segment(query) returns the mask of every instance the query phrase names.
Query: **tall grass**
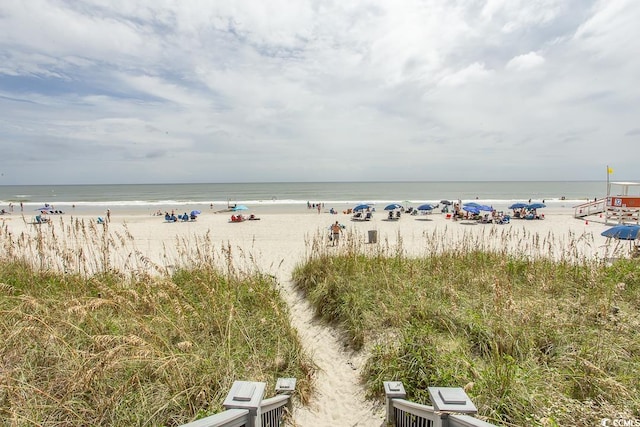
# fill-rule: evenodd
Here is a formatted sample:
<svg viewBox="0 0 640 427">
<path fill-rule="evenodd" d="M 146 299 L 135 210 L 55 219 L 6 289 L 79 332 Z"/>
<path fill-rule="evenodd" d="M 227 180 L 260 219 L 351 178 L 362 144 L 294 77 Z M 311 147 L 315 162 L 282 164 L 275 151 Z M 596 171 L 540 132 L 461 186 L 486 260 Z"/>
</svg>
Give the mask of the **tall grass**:
<svg viewBox="0 0 640 427">
<path fill-rule="evenodd" d="M 427 386 L 465 386 L 484 418 L 497 424 L 520 426 L 553 425 L 593 426 L 603 418 L 640 416 L 640 381 L 636 373 L 640 365 L 640 343 L 638 339 L 640 284 L 640 264 L 631 260 L 619 260 L 611 265 L 597 259 L 587 260 L 579 255 L 590 242 L 587 237 L 576 236 L 566 248 L 551 236 L 541 237 L 507 233 L 453 243 L 444 235 L 423 235 L 428 251 L 418 257 L 406 255 L 401 238 L 395 247 L 387 242 L 366 246 L 355 235 L 338 253 L 326 251 L 320 244 L 294 272 L 295 285 L 303 290 L 320 316 L 345 330 L 353 347 L 368 352 L 364 377 L 370 396 L 381 396 L 383 380 L 402 380 L 412 400 L 428 403 Z"/>
<path fill-rule="evenodd" d="M 266 381 L 268 393 L 272 393 L 277 377 L 297 377 L 297 396 L 305 403 L 309 396 L 314 367 L 301 348 L 296 332 L 290 326 L 288 309 L 278 293 L 273 277 L 254 269 L 239 268 L 235 251 L 229 244 L 215 249 L 207 236 L 176 241 L 163 265 L 153 265 L 136 247 L 132 237 L 126 233 L 117 234 L 105 227 L 79 221 L 41 227 L 34 238 L 29 235 L 13 236 L 5 229 L 0 231 L 4 255 L 0 265 L 0 389 L 0 425 L 127 426 L 175 426 L 221 410 L 221 405 L 234 380 Z M 57 238 L 58 233 L 65 233 L 64 239 Z"/>
</svg>

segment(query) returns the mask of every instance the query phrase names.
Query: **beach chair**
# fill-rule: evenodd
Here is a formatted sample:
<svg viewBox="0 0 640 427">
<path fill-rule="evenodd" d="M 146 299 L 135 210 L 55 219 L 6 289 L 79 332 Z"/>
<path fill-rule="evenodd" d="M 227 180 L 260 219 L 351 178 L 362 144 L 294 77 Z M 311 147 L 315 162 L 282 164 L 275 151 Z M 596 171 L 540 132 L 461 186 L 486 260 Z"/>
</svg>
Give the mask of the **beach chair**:
<svg viewBox="0 0 640 427">
<path fill-rule="evenodd" d="M 365 217 L 364 218 L 365 221 L 368 221 L 372 219 L 372 214 L 371 212 L 367 212 Z"/>
<path fill-rule="evenodd" d="M 360 210 L 353 215 L 351 219 L 354 220 L 362 220 L 363 218 L 362 212 Z"/>
</svg>

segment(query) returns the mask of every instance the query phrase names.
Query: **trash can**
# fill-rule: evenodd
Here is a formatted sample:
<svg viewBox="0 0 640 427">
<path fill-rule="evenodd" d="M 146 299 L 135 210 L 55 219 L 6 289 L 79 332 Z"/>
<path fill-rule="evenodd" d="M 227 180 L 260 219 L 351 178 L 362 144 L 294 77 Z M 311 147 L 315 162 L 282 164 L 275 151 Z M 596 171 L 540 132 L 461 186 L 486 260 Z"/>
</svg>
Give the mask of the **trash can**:
<svg viewBox="0 0 640 427">
<path fill-rule="evenodd" d="M 368 243 L 377 243 L 377 230 L 369 230 L 368 233 Z"/>
</svg>

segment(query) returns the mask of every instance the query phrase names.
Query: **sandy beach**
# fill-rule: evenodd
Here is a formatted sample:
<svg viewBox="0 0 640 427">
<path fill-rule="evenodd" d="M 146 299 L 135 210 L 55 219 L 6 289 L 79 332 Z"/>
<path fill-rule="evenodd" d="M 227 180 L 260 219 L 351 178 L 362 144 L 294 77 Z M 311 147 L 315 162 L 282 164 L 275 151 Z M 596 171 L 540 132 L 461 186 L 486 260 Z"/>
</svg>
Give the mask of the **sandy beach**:
<svg viewBox="0 0 640 427">
<path fill-rule="evenodd" d="M 254 213 L 259 220 L 231 223 L 231 212 L 204 211 L 196 221 L 166 223 L 164 217 L 129 211 L 112 211 L 108 231 L 114 235 L 129 235 L 131 243 L 118 251 L 141 254 L 153 263 L 169 269 L 179 261 L 180 247 L 206 238 L 214 247 L 229 248 L 238 267 L 260 270 L 276 277 L 290 309 L 292 323 L 298 331 L 303 344 L 320 369 L 316 380 L 317 392 L 309 407 L 295 407 L 293 417 L 297 426 L 378 426 L 383 424 L 384 409 L 366 401 L 359 383 L 359 373 L 364 357 L 344 349 L 337 332 L 314 319 L 313 311 L 299 293 L 294 290 L 290 279 L 293 268 L 303 261 L 313 238 L 322 239 L 327 251 L 339 251 L 344 242 L 333 248 L 328 240 L 329 225 L 336 221 L 345 226 L 343 238 L 361 243 L 363 250 L 371 250 L 381 246 L 395 247 L 399 244 L 408 255 L 420 255 L 430 251 L 463 244 L 497 249 L 504 248 L 533 256 L 604 258 L 628 255 L 628 242 L 610 242 L 599 234 L 608 227 L 600 217 L 577 219 L 573 217 L 573 209 L 544 209 L 545 220 L 513 220 L 508 224 L 482 224 L 470 220 L 453 221 L 437 211 L 429 215 L 403 215 L 399 220 L 389 221 L 384 211 L 375 212 L 371 221 L 351 221 L 351 215 L 342 213 L 334 214 L 298 207 L 296 213 L 292 210 L 261 212 L 246 211 L 244 215 Z M 50 224 L 31 225 L 34 215 L 22 216 L 18 213 L 1 216 L 3 239 L 24 236 L 36 236 L 38 229 L 53 231 L 58 244 L 70 248 L 83 245 L 83 241 L 72 241 L 64 231 L 75 219 L 91 225 L 91 229 L 100 232 L 96 212 L 82 214 L 50 215 Z M 112 254 L 112 262 L 127 266 L 128 254 Z M 370 231 L 375 231 L 378 243 L 369 243 Z"/>
</svg>

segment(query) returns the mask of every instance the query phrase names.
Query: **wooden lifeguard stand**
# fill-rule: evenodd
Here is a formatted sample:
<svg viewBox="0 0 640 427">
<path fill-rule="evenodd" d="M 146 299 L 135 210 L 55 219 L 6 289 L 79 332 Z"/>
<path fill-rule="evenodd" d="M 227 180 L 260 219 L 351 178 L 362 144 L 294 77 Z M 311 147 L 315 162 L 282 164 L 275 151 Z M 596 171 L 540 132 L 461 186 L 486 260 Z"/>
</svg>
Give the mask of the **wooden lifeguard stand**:
<svg viewBox="0 0 640 427">
<path fill-rule="evenodd" d="M 585 203 L 574 207 L 575 211 L 574 216 L 577 218 L 583 218 L 590 215 L 604 215 L 604 220 L 605 224 L 612 222 L 617 224 L 630 223 L 640 224 L 640 182 L 607 182 L 607 193 L 606 197 Z M 634 188 L 638 194 L 630 194 L 630 188 Z"/>
<path fill-rule="evenodd" d="M 632 186 L 637 192 L 640 191 L 640 182 L 611 182 L 610 184 L 622 188 L 617 194 L 612 194 L 609 188 L 606 200 L 605 213 L 605 224 L 610 221 L 618 223 L 634 223 L 638 224 L 640 221 L 640 194 L 632 195 L 629 194 L 629 190 Z"/>
</svg>

